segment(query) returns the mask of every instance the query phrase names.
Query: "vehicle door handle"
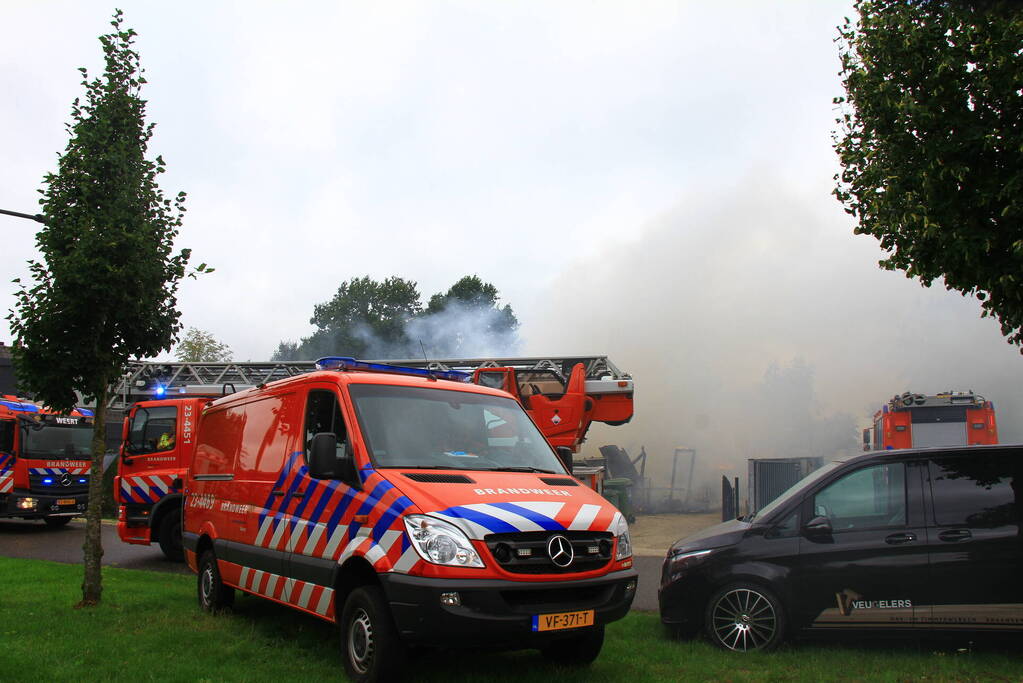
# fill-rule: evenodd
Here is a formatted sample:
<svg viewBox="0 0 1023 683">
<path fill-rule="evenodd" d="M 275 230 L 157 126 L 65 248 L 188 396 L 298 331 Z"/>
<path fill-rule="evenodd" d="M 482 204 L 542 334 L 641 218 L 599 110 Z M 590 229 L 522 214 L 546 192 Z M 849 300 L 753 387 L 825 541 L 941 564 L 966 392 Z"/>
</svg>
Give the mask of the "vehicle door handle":
<svg viewBox="0 0 1023 683">
<path fill-rule="evenodd" d="M 966 529 L 958 529 L 954 530 L 949 530 L 939 533 L 938 538 L 943 541 L 948 542 L 956 542 L 968 539 L 972 537 L 972 535 L 970 531 Z"/>
<path fill-rule="evenodd" d="M 885 538 L 885 542 L 892 545 L 898 545 L 912 542 L 916 540 L 916 535 L 912 533 L 900 533 L 890 535 Z"/>
<path fill-rule="evenodd" d="M 277 497 L 285 495 L 285 491 L 282 489 L 271 490 L 271 495 Z"/>
<path fill-rule="evenodd" d="M 295 491 L 290 494 L 292 498 L 299 498 L 304 497 L 305 493 L 305 491 Z"/>
</svg>

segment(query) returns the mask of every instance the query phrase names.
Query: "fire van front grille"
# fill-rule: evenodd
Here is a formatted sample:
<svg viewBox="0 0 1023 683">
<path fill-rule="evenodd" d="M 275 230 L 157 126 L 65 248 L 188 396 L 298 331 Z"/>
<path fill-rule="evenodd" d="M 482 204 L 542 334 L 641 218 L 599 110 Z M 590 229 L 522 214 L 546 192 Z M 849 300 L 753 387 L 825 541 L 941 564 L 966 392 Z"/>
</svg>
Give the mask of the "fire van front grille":
<svg viewBox="0 0 1023 683">
<path fill-rule="evenodd" d="M 40 494 L 58 495 L 87 493 L 88 489 L 89 474 L 29 474 L 29 480 L 30 492 Z"/>
<path fill-rule="evenodd" d="M 535 532 L 512 532 L 486 535 L 484 539 L 492 556 L 503 569 L 512 573 L 531 574 L 558 574 L 590 571 L 604 567 L 610 561 L 613 545 L 611 532 L 577 531 L 539 531 Z M 557 563 L 552 559 L 549 547 L 551 539 L 557 535 L 567 540 L 572 549 L 572 560 L 564 567 L 564 561 Z M 565 560 L 564 555 L 559 553 L 560 547 L 554 547 L 555 553 L 559 555 L 558 560 Z"/>
<path fill-rule="evenodd" d="M 581 586 L 569 588 L 559 587 L 525 590 L 510 590 L 501 592 L 501 596 L 508 605 L 517 608 L 525 608 L 531 611 L 550 611 L 565 608 L 578 609 L 591 607 L 607 603 L 611 598 L 611 594 L 614 589 L 613 583 L 593 586 Z"/>
</svg>

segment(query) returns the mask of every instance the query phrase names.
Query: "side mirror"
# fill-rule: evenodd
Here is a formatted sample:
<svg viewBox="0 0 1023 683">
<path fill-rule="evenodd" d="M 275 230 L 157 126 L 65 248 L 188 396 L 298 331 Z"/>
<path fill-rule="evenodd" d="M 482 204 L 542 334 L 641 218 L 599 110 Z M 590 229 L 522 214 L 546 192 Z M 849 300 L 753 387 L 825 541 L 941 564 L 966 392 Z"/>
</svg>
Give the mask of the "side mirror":
<svg viewBox="0 0 1023 683">
<path fill-rule="evenodd" d="M 573 474 L 573 452 L 568 446 L 559 446 L 556 450 L 558 456 L 564 467 L 565 467 L 569 474 Z"/>
<path fill-rule="evenodd" d="M 808 521 L 804 526 L 803 529 L 807 537 L 826 537 L 832 535 L 832 527 L 830 521 L 827 517 L 817 516 Z"/>
<path fill-rule="evenodd" d="M 337 456 L 337 436 L 332 433 L 318 433 L 312 439 L 309 452 L 308 465 L 309 476 L 316 479 L 333 479 L 338 477 L 339 463 Z"/>
</svg>

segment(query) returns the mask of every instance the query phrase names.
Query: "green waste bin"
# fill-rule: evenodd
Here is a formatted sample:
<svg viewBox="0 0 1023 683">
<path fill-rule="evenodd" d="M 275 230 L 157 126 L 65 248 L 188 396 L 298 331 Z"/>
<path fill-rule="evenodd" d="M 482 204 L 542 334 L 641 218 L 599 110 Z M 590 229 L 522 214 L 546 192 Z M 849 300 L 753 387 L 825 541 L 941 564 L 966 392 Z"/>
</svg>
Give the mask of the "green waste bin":
<svg viewBox="0 0 1023 683">
<path fill-rule="evenodd" d="M 628 478 L 610 478 L 603 481 L 603 494 L 606 499 L 618 508 L 626 518 L 630 523 L 635 519 L 632 508 L 631 497 L 632 480 Z"/>
</svg>

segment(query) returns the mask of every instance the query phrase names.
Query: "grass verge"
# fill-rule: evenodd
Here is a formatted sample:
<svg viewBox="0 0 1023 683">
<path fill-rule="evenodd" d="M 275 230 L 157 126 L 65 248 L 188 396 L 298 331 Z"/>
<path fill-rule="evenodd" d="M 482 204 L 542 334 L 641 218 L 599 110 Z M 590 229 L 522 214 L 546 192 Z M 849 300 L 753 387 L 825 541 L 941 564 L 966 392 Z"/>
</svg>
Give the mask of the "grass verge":
<svg viewBox="0 0 1023 683">
<path fill-rule="evenodd" d="M 233 614 L 214 617 L 200 612 L 196 605 L 194 577 L 105 568 L 103 605 L 96 609 L 75 610 L 72 606 L 80 596 L 80 566 L 0 557 L 0 681 L 77 680 L 144 681 L 300 681 L 342 678 L 336 633 L 332 625 L 257 598 L 240 597 Z M 667 639 L 655 614 L 632 613 L 625 619 L 609 626 L 603 652 L 588 670 L 565 670 L 549 664 L 535 652 L 487 653 L 452 650 L 432 653 L 410 664 L 406 681 L 560 681 L 813 681 L 836 680 L 905 681 L 1020 681 L 1023 659 L 1019 654 L 994 651 L 965 653 L 912 643 L 855 647 L 802 643 L 768 654 L 740 655 L 722 652 L 701 641 L 679 642 Z"/>
</svg>

